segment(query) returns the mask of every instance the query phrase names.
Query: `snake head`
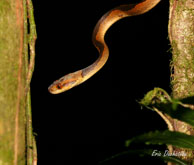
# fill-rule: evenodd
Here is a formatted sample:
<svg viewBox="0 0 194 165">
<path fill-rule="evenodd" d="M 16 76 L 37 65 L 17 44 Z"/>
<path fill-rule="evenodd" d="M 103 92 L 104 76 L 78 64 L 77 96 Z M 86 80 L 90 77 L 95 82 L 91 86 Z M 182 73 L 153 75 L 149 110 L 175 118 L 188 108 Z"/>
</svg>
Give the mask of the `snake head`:
<svg viewBox="0 0 194 165">
<path fill-rule="evenodd" d="M 54 94 L 58 94 L 68 90 L 80 84 L 82 79 L 82 71 L 80 70 L 81 71 L 77 71 L 73 73 L 68 74 L 56 81 L 51 84 L 48 89 L 50 93 Z"/>
</svg>

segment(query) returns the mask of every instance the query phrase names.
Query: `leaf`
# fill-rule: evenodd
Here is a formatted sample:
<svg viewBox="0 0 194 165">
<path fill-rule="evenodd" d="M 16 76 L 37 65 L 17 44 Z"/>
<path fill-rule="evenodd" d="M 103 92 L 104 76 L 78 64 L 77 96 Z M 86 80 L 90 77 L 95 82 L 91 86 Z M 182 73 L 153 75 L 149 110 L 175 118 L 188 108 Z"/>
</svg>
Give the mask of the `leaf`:
<svg viewBox="0 0 194 165">
<path fill-rule="evenodd" d="M 180 99 L 180 103 L 181 101 L 183 104 L 187 104 L 194 105 L 194 96 L 189 96 L 191 97 L 185 97 L 187 98 Z"/>
<path fill-rule="evenodd" d="M 155 108 L 160 111 L 167 114 L 173 118 L 183 121 L 193 126 L 194 126 L 194 110 L 193 110 L 188 107 L 184 106 L 184 104 L 194 104 L 194 97 L 189 97 L 181 99 L 180 100 L 171 98 L 167 93 L 167 92 L 160 88 L 153 88 L 155 89 L 151 91 L 146 94 L 144 98 L 140 101 L 140 104 L 147 107 L 148 109 L 152 109 L 153 110 Z"/>
<path fill-rule="evenodd" d="M 174 156 L 164 156 L 164 153 L 161 153 L 161 156 L 153 156 L 153 153 L 154 149 L 137 149 L 135 150 L 131 150 L 122 152 L 110 157 L 111 158 L 108 158 L 100 162 L 100 164 L 103 164 L 109 161 L 119 158 L 123 156 L 132 156 L 137 155 L 141 157 L 151 157 L 162 160 L 166 162 L 171 162 L 175 163 L 179 165 L 188 165 L 188 162 L 185 161 L 181 159 Z"/>
<path fill-rule="evenodd" d="M 184 107 L 181 105 L 174 102 L 170 103 L 163 104 L 165 103 L 158 103 L 160 104 L 157 103 L 152 105 L 152 106 L 157 108 L 160 111 L 167 114 L 173 118 L 183 121 L 193 126 L 194 126 L 194 111 L 189 108 L 185 107 Z"/>
<path fill-rule="evenodd" d="M 194 136 L 193 136 L 178 132 L 174 132 L 166 130 L 166 131 L 161 132 L 159 131 L 151 132 L 141 135 L 138 136 L 126 141 L 126 145 L 127 147 L 132 143 L 137 143 L 154 144 L 163 144 L 172 145 L 181 148 L 186 148 L 194 150 Z"/>
</svg>

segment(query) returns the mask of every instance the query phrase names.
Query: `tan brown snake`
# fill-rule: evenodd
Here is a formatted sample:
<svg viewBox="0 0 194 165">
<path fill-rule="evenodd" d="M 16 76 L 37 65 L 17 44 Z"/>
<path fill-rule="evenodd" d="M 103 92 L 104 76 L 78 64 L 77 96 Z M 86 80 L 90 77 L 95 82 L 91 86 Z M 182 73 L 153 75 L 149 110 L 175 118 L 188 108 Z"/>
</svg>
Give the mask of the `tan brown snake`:
<svg viewBox="0 0 194 165">
<path fill-rule="evenodd" d="M 96 25 L 94 29 L 92 38 L 94 46 L 96 47 L 99 52 L 99 57 L 94 63 L 89 66 L 85 68 L 72 73 L 70 73 L 64 76 L 49 86 L 49 92 L 53 94 L 58 94 L 68 90 L 82 83 L 88 79 L 101 69 L 106 62 L 108 58 L 109 54 L 109 50 L 104 40 L 104 38 L 105 34 L 110 27 L 117 21 L 123 18 L 131 16 L 139 15 L 147 12 L 157 5 L 160 1 L 161 0 L 144 0 L 138 4 L 134 4 L 122 5 L 115 8 L 103 15 Z"/>
</svg>

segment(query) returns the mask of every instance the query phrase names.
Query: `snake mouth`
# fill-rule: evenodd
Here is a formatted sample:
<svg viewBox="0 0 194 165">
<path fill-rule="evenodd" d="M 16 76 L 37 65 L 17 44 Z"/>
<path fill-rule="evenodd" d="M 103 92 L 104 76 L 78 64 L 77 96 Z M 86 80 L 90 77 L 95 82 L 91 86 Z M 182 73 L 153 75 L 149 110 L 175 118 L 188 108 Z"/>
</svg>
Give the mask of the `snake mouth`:
<svg viewBox="0 0 194 165">
<path fill-rule="evenodd" d="M 51 85 L 48 87 L 48 91 L 53 94 L 57 94 L 55 88 L 54 90 L 53 85 Z"/>
<path fill-rule="evenodd" d="M 59 89 L 57 83 L 58 85 L 58 81 L 53 82 L 48 88 L 48 91 L 52 94 L 56 94 L 60 93 Z"/>
</svg>

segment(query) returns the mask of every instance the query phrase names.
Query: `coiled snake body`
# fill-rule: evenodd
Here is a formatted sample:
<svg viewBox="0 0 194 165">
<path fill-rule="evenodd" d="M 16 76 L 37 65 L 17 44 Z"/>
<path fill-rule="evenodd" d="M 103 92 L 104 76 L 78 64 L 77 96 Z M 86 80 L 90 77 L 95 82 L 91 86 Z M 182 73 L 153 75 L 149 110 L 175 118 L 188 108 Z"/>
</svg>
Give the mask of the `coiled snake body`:
<svg viewBox="0 0 194 165">
<path fill-rule="evenodd" d="M 108 58 L 109 54 L 109 50 L 104 40 L 104 37 L 107 30 L 117 21 L 125 17 L 133 16 L 142 14 L 150 10 L 160 2 L 160 0 L 143 0 L 143 1 L 137 4 L 122 5 L 115 8 L 111 10 L 104 15 L 102 17 L 98 22 L 95 27 L 94 29 L 92 38 L 94 46 L 98 49 L 99 53 L 99 57 L 94 63 L 89 66 L 85 68 L 72 73 L 66 75 L 59 79 L 49 86 L 49 92 L 53 94 L 58 94 L 62 92 L 66 91 L 82 83 L 88 79 L 101 69 L 106 62 Z"/>
</svg>

